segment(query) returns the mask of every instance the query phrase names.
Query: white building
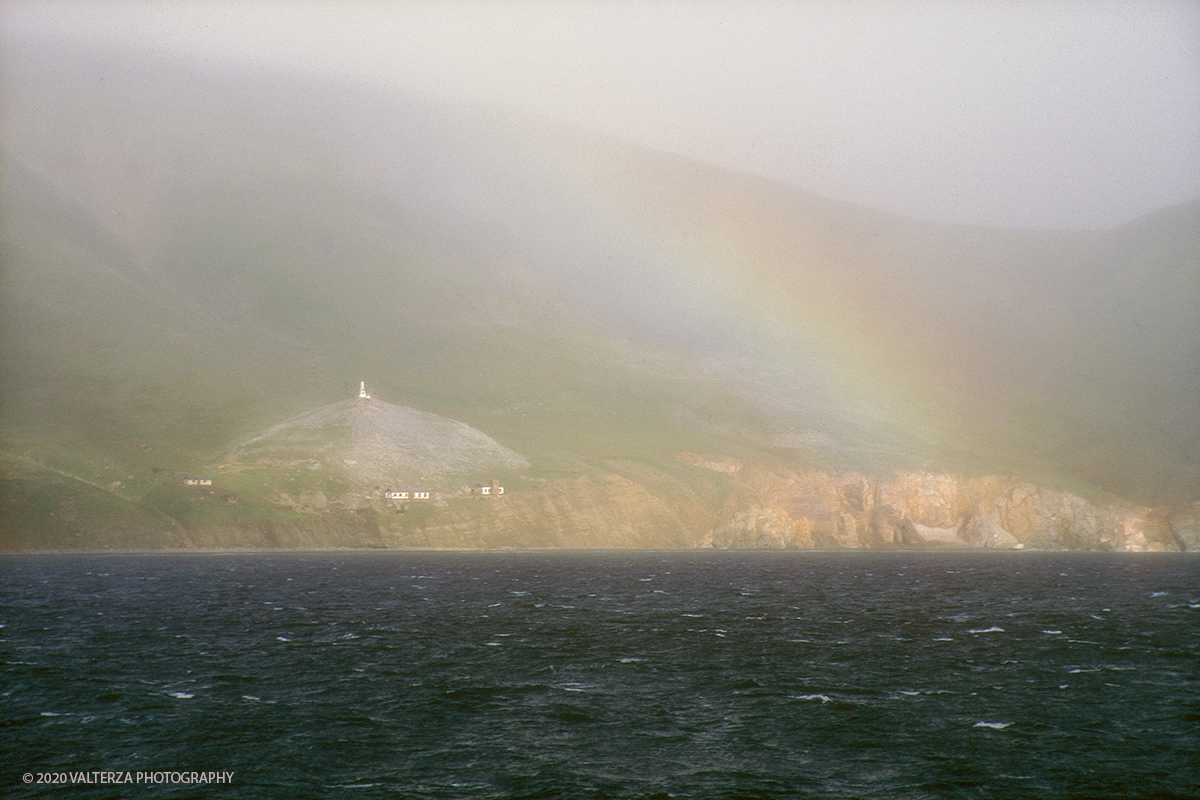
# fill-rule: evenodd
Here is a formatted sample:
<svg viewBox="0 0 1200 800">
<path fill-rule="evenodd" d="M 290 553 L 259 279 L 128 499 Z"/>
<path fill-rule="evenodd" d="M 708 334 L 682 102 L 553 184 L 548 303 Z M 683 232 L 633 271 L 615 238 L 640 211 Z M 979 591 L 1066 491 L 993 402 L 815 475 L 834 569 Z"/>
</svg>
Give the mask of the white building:
<svg viewBox="0 0 1200 800">
<path fill-rule="evenodd" d="M 385 491 L 385 499 L 389 501 L 398 502 L 428 500 L 430 499 L 430 490 L 422 488 L 394 488 Z"/>
</svg>

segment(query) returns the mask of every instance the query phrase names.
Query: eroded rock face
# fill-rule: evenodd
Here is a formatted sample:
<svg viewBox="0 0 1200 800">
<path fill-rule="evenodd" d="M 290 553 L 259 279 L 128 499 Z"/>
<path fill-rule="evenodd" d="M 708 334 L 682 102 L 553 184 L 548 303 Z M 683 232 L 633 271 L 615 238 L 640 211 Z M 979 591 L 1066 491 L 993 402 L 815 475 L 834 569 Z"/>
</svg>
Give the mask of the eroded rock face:
<svg viewBox="0 0 1200 800">
<path fill-rule="evenodd" d="M 1187 508 L 1177 510 L 1167 516 L 1169 531 L 1179 548 L 1189 551 L 1200 550 L 1200 501 Z"/>
<path fill-rule="evenodd" d="M 1103 550 L 1126 549 L 1118 522 L 1121 511 L 1113 506 L 1098 507 L 1073 494 L 1022 483 L 1007 490 L 994 504 L 998 524 L 1022 543 L 1038 549 Z"/>
<path fill-rule="evenodd" d="M 811 471 L 776 463 L 766 464 L 686 454 L 679 460 L 733 476 L 747 505 L 732 512 L 702 540 L 701 545 L 734 548 L 964 548 L 1076 550 L 1191 550 L 1200 545 L 1200 505 L 1168 510 L 1093 504 L 1077 495 L 1002 476 L 973 477 L 906 469 L 886 478 L 841 471 Z"/>
<path fill-rule="evenodd" d="M 1200 502 L 1189 507 L 1170 509 L 1141 508 L 1124 510 L 1118 520 L 1122 537 L 1129 545 L 1126 549 L 1149 550 L 1172 550 L 1193 551 L 1200 550 Z"/>
</svg>

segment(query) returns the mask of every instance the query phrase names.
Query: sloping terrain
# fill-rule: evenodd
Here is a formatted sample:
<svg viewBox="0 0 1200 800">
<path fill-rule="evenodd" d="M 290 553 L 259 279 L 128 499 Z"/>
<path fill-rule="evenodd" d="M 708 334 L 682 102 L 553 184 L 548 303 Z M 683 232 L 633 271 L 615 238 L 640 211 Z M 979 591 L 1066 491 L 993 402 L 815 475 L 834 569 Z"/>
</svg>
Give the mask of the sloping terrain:
<svg viewBox="0 0 1200 800">
<path fill-rule="evenodd" d="M 57 477 L 112 494 L 108 517 L 136 506 L 140 525 L 165 515 L 213 546 L 310 546 L 323 540 L 270 498 L 307 491 L 355 492 L 384 481 L 486 480 L 488 469 L 522 475 L 534 504 L 483 540 L 465 533 L 486 514 L 479 506 L 446 510 L 443 520 L 391 520 L 429 545 L 448 532 L 475 547 L 518 541 L 510 526 L 535 524 L 547 533 L 534 543 L 580 543 L 538 508 L 579 522 L 580 508 L 645 508 L 655 536 L 615 521 L 592 530 L 586 543 L 698 542 L 687 526 L 719 530 L 769 491 L 678 460 L 681 451 L 884 477 L 902 469 L 1013 476 L 1106 503 L 1191 507 L 1200 484 L 1200 202 L 1172 208 L 1105 232 L 976 230 L 903 219 L 542 121 L 281 76 L 222 75 L 194 65 L 119 53 L 60 52 L 48 46 L 4 54 L 0 309 L 0 394 L 7 473 L 3 523 L 73 542 Z M 223 474 L 238 505 L 208 509 L 202 497 L 177 495 L 178 474 Z M 361 379 L 400 406 L 357 406 L 341 401 Z M 305 462 L 304 470 L 252 477 L 255 459 Z M 334 526 L 352 543 L 365 529 L 357 518 Z M 350 412 L 379 411 L 370 435 Z"/>
<path fill-rule="evenodd" d="M 308 468 L 335 475 L 359 486 L 416 486 L 444 488 L 456 482 L 489 479 L 495 474 L 529 469 L 529 461 L 464 423 L 373 398 L 354 398 L 306 412 L 237 445 L 229 456 L 229 465 L 234 468 L 259 466 Z"/>
</svg>

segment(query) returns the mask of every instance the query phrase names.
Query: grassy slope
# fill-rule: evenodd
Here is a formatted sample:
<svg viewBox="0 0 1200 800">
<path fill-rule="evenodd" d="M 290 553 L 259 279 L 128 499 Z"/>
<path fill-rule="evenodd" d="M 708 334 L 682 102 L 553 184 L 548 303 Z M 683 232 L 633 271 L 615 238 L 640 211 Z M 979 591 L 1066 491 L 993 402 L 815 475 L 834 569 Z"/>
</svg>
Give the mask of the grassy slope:
<svg viewBox="0 0 1200 800">
<path fill-rule="evenodd" d="M 1165 210 L 1109 232 L 1043 232 L 976 229 L 925 223 L 811 198 L 782 186 L 641 156 L 628 174 L 661 192 L 647 201 L 673 208 L 674 217 L 648 231 L 647 238 L 685 238 L 698 259 L 717 250 L 723 260 L 740 266 L 743 309 L 786 320 L 830 320 L 781 335 L 778 359 L 787 364 L 787 347 L 817 353 L 857 374 L 856 388 L 888 416 L 898 414 L 910 455 L 947 467 L 979 472 L 1008 470 L 1059 483 L 1102 488 L 1150 502 L 1194 498 L 1200 477 L 1200 321 L 1195 312 L 1200 290 L 1200 201 Z M 664 176 L 652 182 L 644 176 L 656 169 Z"/>
<path fill-rule="evenodd" d="M 1124 336 L 1130 326 L 1185 321 L 1196 296 L 1194 209 L 1159 229 L 1088 236 L 943 229 L 829 203 L 773 185 L 560 131 L 538 134 L 644 195 L 644 206 L 617 207 L 583 196 L 526 150 L 505 150 L 529 132 L 489 130 L 475 148 L 449 115 L 412 122 L 413 108 L 366 96 L 313 123 L 306 139 L 287 133 L 287 114 L 338 107 L 321 89 L 262 118 L 248 111 L 257 102 L 172 71 L 89 95 L 85 69 L 24 95 L 12 149 L 40 172 L 5 163 L 3 369 L 5 446 L 76 475 L 125 481 L 127 497 L 167 504 L 147 470 L 192 471 L 210 468 L 232 442 L 302 410 L 343 398 L 364 378 L 384 398 L 466 421 L 531 459 L 544 477 L 605 469 L 612 458 L 641 462 L 670 475 L 679 449 L 769 457 L 780 432 L 815 429 L 843 446 L 799 451 L 809 464 L 884 470 L 902 464 L 1023 472 L 1045 480 L 1137 490 L 1200 485 L 1194 441 L 1172 435 L 1196 404 L 1177 403 L 1162 436 L 1120 425 L 1146 396 L 1110 377 L 1145 354 Z M 750 337 L 738 323 L 707 318 L 703 298 L 668 295 L 678 284 L 648 263 L 596 255 L 632 220 L 646 242 L 690 237 L 713 270 L 742 273 L 728 288 L 743 316 L 838 316 L 849 341 Z M 811 355 L 851 363 L 880 384 L 874 405 L 843 401 L 810 379 Z M 1116 441 L 1118 471 L 1096 470 L 1091 438 L 1106 426 L 1137 441 Z M 959 285 L 963 261 L 996 266 L 1008 284 Z M 1072 284 L 1074 274 L 1101 257 L 1120 279 L 1097 287 Z M 1196 332 L 1187 328 L 1159 367 L 1168 371 L 1195 350 Z M 498 207 L 467 206 L 498 185 L 505 202 Z M 262 477 L 246 476 L 237 491 L 263 494 Z M 690 339 L 729 346 L 711 353 L 682 343 Z M 1164 275 L 1174 283 L 1163 292 L 1144 292 Z M 365 129 L 346 121 L 382 115 Z M 1164 472 L 1143 482 L 1148 463 Z M 445 172 L 420 168 L 438 157 Z M 1092 324 L 1107 313 L 1122 325 Z M 900 379 L 917 392 L 890 391 Z"/>
<path fill-rule="evenodd" d="M 16 164 L 6 164 L 4 321 L 5 438 L 9 448 L 76 474 L 124 482 L 123 496 L 194 522 L 193 506 L 178 506 L 150 475 L 209 470 L 232 441 L 296 411 L 341 397 L 362 376 L 383 396 L 472 421 L 534 460 L 539 474 L 554 475 L 589 469 L 612 453 L 667 461 L 673 449 L 711 445 L 714 438 L 663 427 L 676 392 L 649 384 L 644 370 L 619 366 L 639 353 L 578 329 L 560 315 L 531 325 L 491 325 L 478 311 L 505 293 L 471 279 L 460 254 L 368 212 L 352 188 L 313 178 L 320 158 L 256 159 L 254 176 L 213 172 L 197 183 L 187 164 L 172 166 L 189 178 L 159 191 L 165 218 L 152 221 L 165 244 L 150 263 L 139 263 L 134 247 L 97 221 L 83 200 Z M 261 499 L 274 489 L 288 490 L 288 476 L 243 475 L 226 480 L 229 490 Z M 510 315 L 538 294 L 534 288 L 507 284 Z M 92 150 L 112 148 L 106 123 L 94 125 Z M 169 183 L 179 178 L 168 168 L 155 178 Z M 350 487 L 314 486 L 334 494 Z M 212 137 L 228 148 L 231 134 Z M 688 383 L 701 396 L 715 391 Z"/>
</svg>

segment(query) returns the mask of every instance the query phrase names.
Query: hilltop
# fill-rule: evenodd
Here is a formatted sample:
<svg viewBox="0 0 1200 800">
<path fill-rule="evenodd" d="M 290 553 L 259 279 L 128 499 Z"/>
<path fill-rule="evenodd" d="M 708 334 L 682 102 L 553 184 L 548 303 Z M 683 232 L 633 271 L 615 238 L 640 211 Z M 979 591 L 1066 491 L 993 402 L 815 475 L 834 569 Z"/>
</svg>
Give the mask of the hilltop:
<svg viewBox="0 0 1200 800">
<path fill-rule="evenodd" d="M 458 483 L 478 481 L 499 473 L 506 474 L 531 467 L 526 459 L 467 424 L 372 397 L 345 400 L 298 415 L 236 445 L 229 454 L 227 467 L 234 470 L 261 467 L 311 470 L 361 486 L 418 486 L 446 490 Z"/>
</svg>

